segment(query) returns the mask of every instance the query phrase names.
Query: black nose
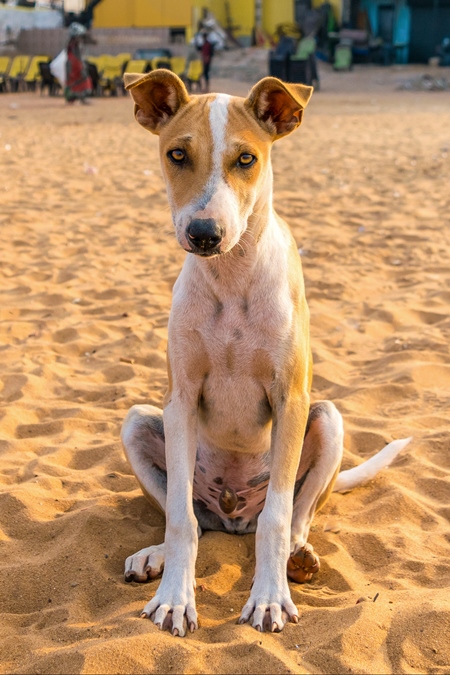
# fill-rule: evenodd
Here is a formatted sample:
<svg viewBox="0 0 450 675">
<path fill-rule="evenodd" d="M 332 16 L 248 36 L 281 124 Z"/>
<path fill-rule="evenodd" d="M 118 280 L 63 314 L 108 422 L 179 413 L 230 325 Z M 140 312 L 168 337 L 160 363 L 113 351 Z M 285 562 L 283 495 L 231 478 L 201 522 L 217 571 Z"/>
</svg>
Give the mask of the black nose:
<svg viewBox="0 0 450 675">
<path fill-rule="evenodd" d="M 189 242 L 190 242 L 194 250 L 197 249 L 203 252 L 210 251 L 218 246 L 222 239 L 223 233 L 222 229 L 214 219 L 208 218 L 210 219 L 194 219 L 189 225 L 186 230 Z"/>
</svg>

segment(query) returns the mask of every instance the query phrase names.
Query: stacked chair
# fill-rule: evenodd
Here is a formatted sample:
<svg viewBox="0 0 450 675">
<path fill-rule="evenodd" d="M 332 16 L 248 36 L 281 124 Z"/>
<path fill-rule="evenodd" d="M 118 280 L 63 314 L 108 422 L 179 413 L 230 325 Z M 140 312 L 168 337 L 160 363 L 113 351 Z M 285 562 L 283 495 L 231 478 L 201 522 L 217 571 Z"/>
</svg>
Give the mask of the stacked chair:
<svg viewBox="0 0 450 675">
<path fill-rule="evenodd" d="M 40 64 L 43 63 L 48 64 L 50 60 L 48 56 L 41 55 L 32 57 L 31 61 L 27 70 L 23 78 L 23 83 L 27 90 L 35 91 L 38 83 L 41 79 Z"/>
<path fill-rule="evenodd" d="M 124 69 L 124 73 L 131 73 L 144 74 L 150 71 L 151 67 L 148 61 L 144 59 L 132 59 L 126 64 Z M 122 80 L 122 92 L 124 96 L 126 92 L 123 81 Z"/>
<path fill-rule="evenodd" d="M 166 58 L 162 57 L 156 57 L 151 60 L 151 70 L 154 70 L 162 68 L 170 70 L 170 60 Z"/>
<path fill-rule="evenodd" d="M 198 91 L 201 89 L 201 78 L 203 74 L 203 65 L 201 60 L 190 60 L 185 78 L 189 92 L 193 91 L 194 85 Z"/>
<path fill-rule="evenodd" d="M 7 77 L 11 63 L 10 57 L 4 56 L 0 56 L 0 91 L 6 91 L 7 81 Z"/>
<path fill-rule="evenodd" d="M 20 55 L 14 57 L 7 74 L 7 86 L 10 91 L 16 92 L 23 88 L 24 78 L 29 66 L 31 60 L 30 56 Z"/>
<path fill-rule="evenodd" d="M 99 84 L 103 93 L 109 90 L 111 95 L 117 95 L 118 90 L 122 88 L 122 81 L 123 73 L 127 63 L 131 59 L 131 54 L 120 54 L 116 56 L 104 56 L 99 58 L 104 60 L 101 62 L 102 67 L 100 71 L 98 68 L 99 80 Z"/>
<path fill-rule="evenodd" d="M 158 68 L 165 68 L 172 71 L 186 81 L 188 87 L 199 86 L 202 70 L 202 63 L 198 60 L 190 61 L 188 65 L 185 57 L 156 57 L 150 61 L 142 59 L 132 59 L 130 53 L 121 53 L 116 56 L 105 54 L 98 56 L 87 56 L 85 60 L 87 70 L 93 84 L 93 95 L 103 95 L 107 92 L 114 96 L 121 92 L 126 93 L 123 86 L 123 72 L 145 73 Z M 13 91 L 35 91 L 39 85 L 41 95 L 47 89 L 50 96 L 57 95 L 62 88 L 50 71 L 50 57 L 43 55 L 32 56 L 19 55 L 14 57 L 0 56 L 0 92 Z"/>
<path fill-rule="evenodd" d="M 180 77 L 184 76 L 186 68 L 186 59 L 183 57 L 179 57 L 175 56 L 170 58 L 170 68 L 174 73 Z"/>
<path fill-rule="evenodd" d="M 124 72 L 133 73 L 144 74 L 150 70 L 151 68 L 147 61 L 143 59 L 132 59 L 126 64 Z"/>
<path fill-rule="evenodd" d="M 0 57 L 0 91 L 4 92 L 8 91 L 13 92 L 28 90 L 35 90 L 37 85 L 41 81 L 40 63 L 49 63 L 50 58 L 45 55 L 31 57 L 26 55 L 19 55 L 14 57 L 10 57 L 4 56 Z"/>
<path fill-rule="evenodd" d="M 186 59 L 183 57 L 171 57 L 169 60 L 162 57 L 157 57 L 149 61 L 142 59 L 132 59 L 126 64 L 123 72 L 144 74 L 158 68 L 166 68 L 183 78 L 185 77 L 186 63 Z M 124 94 L 126 93 L 122 84 L 122 89 Z M 194 78 L 196 73 L 191 73 Z"/>
</svg>

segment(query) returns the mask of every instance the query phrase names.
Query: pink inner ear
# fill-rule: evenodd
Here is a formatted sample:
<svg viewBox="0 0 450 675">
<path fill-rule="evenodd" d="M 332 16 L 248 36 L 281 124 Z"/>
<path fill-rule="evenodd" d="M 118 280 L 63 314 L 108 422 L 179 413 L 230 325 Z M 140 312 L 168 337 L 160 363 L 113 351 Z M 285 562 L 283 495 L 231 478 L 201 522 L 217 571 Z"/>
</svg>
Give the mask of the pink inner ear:
<svg viewBox="0 0 450 675">
<path fill-rule="evenodd" d="M 136 120 L 143 126 L 147 128 L 156 128 L 161 119 L 155 114 L 154 115 L 154 110 L 148 109 L 145 110 L 139 107 L 137 108 L 136 115 Z"/>
<path fill-rule="evenodd" d="M 172 86 L 159 83 L 153 87 L 151 94 L 151 102 L 156 111 L 160 111 L 165 115 L 169 116 L 176 112 L 177 106 L 176 94 Z"/>
<path fill-rule="evenodd" d="M 170 84 L 159 82 L 152 83 L 148 82 L 141 90 L 138 86 L 133 93 L 133 95 L 137 108 L 135 115 L 138 122 L 145 127 L 155 131 L 160 125 L 165 123 L 170 117 L 176 113 L 180 105 L 180 103 L 177 93 L 176 88 Z"/>
<path fill-rule="evenodd" d="M 299 107 L 287 93 L 281 90 L 277 90 L 266 93 L 266 106 L 262 118 L 265 121 L 271 119 L 277 128 L 278 134 L 284 131 L 288 131 L 286 127 L 292 128 L 292 126 L 298 124 L 301 118 L 301 110 Z"/>
</svg>

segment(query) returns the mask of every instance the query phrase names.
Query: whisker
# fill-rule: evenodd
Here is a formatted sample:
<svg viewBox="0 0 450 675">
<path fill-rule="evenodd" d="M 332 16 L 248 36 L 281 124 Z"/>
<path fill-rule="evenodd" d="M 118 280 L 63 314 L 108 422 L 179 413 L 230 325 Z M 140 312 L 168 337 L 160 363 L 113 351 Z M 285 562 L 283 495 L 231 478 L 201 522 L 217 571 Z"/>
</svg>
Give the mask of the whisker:
<svg viewBox="0 0 450 675">
<path fill-rule="evenodd" d="M 244 248 L 240 242 L 237 242 L 237 246 L 239 246 L 242 251 L 245 257 L 246 253 L 246 252 Z"/>
<path fill-rule="evenodd" d="M 246 235 L 250 237 L 256 242 L 256 238 L 254 234 L 249 230 L 246 230 L 246 232 L 244 234 L 245 237 Z"/>
</svg>

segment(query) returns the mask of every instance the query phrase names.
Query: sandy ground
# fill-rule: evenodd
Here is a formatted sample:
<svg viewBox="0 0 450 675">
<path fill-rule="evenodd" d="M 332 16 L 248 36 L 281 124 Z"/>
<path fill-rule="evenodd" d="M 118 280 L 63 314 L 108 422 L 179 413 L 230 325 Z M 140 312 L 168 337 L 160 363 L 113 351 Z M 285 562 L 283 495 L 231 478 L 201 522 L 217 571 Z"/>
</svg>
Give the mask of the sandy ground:
<svg viewBox="0 0 450 675">
<path fill-rule="evenodd" d="M 330 85 L 314 96 L 301 130 L 274 147 L 275 206 L 291 225 L 303 257 L 315 358 L 314 398 L 332 398 L 344 415 L 346 428 L 344 467 L 356 465 L 394 438 L 415 435 L 407 451 L 371 484 L 346 495 L 334 495 L 314 522 L 311 541 L 321 556 L 322 570 L 311 584 L 290 587 L 300 611 L 300 625 L 288 625 L 282 634 L 262 634 L 235 623 L 249 592 L 254 566 L 254 537 L 208 533 L 200 540 L 197 572 L 200 630 L 183 640 L 158 631 L 150 621 L 139 620 L 139 612 L 160 582 L 124 584 L 122 573 L 125 556 L 164 539 L 164 519 L 145 501 L 123 456 L 118 438 L 122 420 L 132 403 L 161 403 L 166 384 L 165 353 L 171 289 L 185 257 L 174 238 L 157 156 L 157 140 L 134 123 L 129 99 L 98 100 L 89 108 L 66 107 L 61 100 L 30 94 L 0 95 L 1 247 L 0 361 L 1 365 L 0 566 L 1 673 L 448 673 L 450 661 L 449 532 L 450 504 L 450 363 L 449 359 L 450 243 L 450 93 L 396 92 L 385 71 L 359 70 L 342 78 L 326 73 Z M 247 85 L 219 81 L 216 88 L 244 93 Z"/>
</svg>

